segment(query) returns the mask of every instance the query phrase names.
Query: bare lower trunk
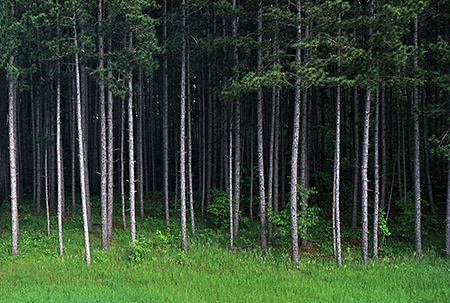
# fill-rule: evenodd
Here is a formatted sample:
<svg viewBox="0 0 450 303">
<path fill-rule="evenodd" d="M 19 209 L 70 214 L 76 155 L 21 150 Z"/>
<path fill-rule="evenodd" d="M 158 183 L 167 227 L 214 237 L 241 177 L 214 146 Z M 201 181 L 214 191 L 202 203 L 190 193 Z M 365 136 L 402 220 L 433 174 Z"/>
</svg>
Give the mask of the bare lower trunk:
<svg viewBox="0 0 450 303">
<path fill-rule="evenodd" d="M 125 147 L 124 141 L 125 141 L 125 100 L 126 99 L 122 98 L 121 111 L 121 130 L 120 153 L 120 185 L 122 212 L 122 226 L 124 230 L 127 228 L 126 222 L 125 199 L 125 179 L 124 181 L 125 175 L 124 177 L 125 171 L 125 161 L 124 157 Z"/>
<path fill-rule="evenodd" d="M 181 208 L 181 250 L 185 250 L 187 245 L 186 224 L 186 155 L 185 142 L 186 136 L 185 132 L 186 118 L 186 39 L 183 35 L 183 43 L 181 58 L 181 95 L 180 99 L 181 103 L 180 126 L 180 194 L 181 202 L 180 200 Z M 182 0 L 182 23 L 183 29 L 186 25 L 185 0 Z"/>
<path fill-rule="evenodd" d="M 134 139 L 134 128 L 133 97 L 133 90 L 132 73 L 131 69 L 128 81 L 128 110 L 127 108 L 128 116 L 128 134 L 129 162 L 129 180 L 130 192 L 129 190 L 130 198 L 129 196 L 130 204 L 130 241 L 133 245 L 136 237 L 135 210 L 135 174 Z M 132 48 L 133 46 L 133 33 L 130 28 L 129 37 L 129 47 Z"/>
<path fill-rule="evenodd" d="M 11 252 L 14 256 L 18 254 L 18 238 L 19 232 L 18 209 L 18 190 L 17 177 L 18 173 L 17 162 L 17 126 L 16 122 L 17 108 L 16 89 L 14 84 L 11 80 L 8 87 L 9 89 L 9 101 L 8 120 L 9 142 L 10 171 L 11 200 Z M 14 56 L 10 56 L 10 65 L 14 65 Z"/>
<path fill-rule="evenodd" d="M 373 258 L 376 259 L 378 258 L 378 230 L 379 212 L 380 190 L 379 162 L 379 106 L 379 89 L 377 88 L 376 98 L 375 103 L 374 131 L 374 207 L 373 230 Z"/>
<path fill-rule="evenodd" d="M 100 125 L 100 193 L 101 215 L 101 249 L 106 251 L 108 243 L 108 231 L 107 196 L 107 153 L 106 130 L 106 117 L 105 100 L 104 67 L 103 53 L 104 54 L 103 36 L 98 37 L 99 59 L 99 66 L 100 74 L 99 87 Z M 102 25 L 103 11 L 102 4 L 103 6 L 103 1 L 99 0 L 98 5 L 98 23 L 100 27 Z"/>
<path fill-rule="evenodd" d="M 84 235 L 85 247 L 86 263 L 89 265 L 91 261 L 90 258 L 90 253 L 89 234 L 87 200 L 88 196 L 87 185 L 86 162 L 85 160 L 86 154 L 84 142 L 84 135 L 82 121 L 81 93 L 80 75 L 79 64 L 79 56 L 77 51 L 75 54 L 75 64 L 76 86 L 76 107 L 77 117 L 78 139 L 80 170 L 80 179 L 81 195 L 82 205 L 83 221 Z M 74 15 L 74 24 L 73 24 L 75 48 L 78 48 L 77 41 L 76 21 Z"/>
<path fill-rule="evenodd" d="M 264 168 L 263 127 L 263 92 L 261 87 L 257 94 L 257 99 L 258 103 L 257 108 L 257 149 L 258 159 L 259 193 L 259 201 L 260 205 L 259 210 L 260 219 L 261 239 L 261 248 L 265 249 L 267 245 L 266 227 L 265 225 L 266 217 L 265 202 L 266 204 L 265 189 Z M 258 42 L 260 46 L 258 53 L 258 72 L 261 72 L 262 66 L 262 2 L 259 3 L 258 22 Z"/>
<path fill-rule="evenodd" d="M 341 259 L 341 248 L 340 225 L 340 211 L 339 207 L 340 191 L 340 155 L 341 151 L 340 142 L 340 132 L 341 116 L 340 109 L 341 105 L 340 94 L 340 86 L 337 87 L 336 110 L 336 124 L 335 143 L 334 166 L 333 198 L 333 224 L 334 252 L 336 261 L 338 266 L 340 266 L 342 262 Z"/>
<path fill-rule="evenodd" d="M 61 98 L 60 71 L 60 65 L 58 61 L 58 78 L 57 82 L 56 119 L 56 142 L 57 164 L 57 199 L 58 211 L 57 209 L 58 217 L 58 224 L 59 254 L 63 256 L 63 246 L 62 223 L 62 219 L 64 210 L 63 208 L 64 204 L 63 179 L 63 166 L 62 140 L 61 121 L 61 103 L 60 96 Z"/>
<path fill-rule="evenodd" d="M 368 189 L 368 168 L 369 146 L 369 133 L 370 111 L 370 106 L 371 90 L 367 88 L 366 94 L 366 98 L 364 114 L 363 140 L 362 147 L 362 163 L 361 167 L 362 201 L 362 246 L 361 250 L 362 254 L 362 260 L 366 265 L 368 261 Z"/>
<path fill-rule="evenodd" d="M 413 139 L 413 168 L 414 176 L 413 180 L 414 196 L 414 224 L 415 246 L 415 252 L 417 256 L 421 255 L 422 246 L 421 233 L 421 211 L 420 174 L 420 143 L 419 120 L 418 112 L 419 106 L 419 102 L 418 89 L 419 88 L 415 87 L 413 93 L 413 102 L 412 106 L 413 112 L 413 132 L 414 130 Z M 418 49 L 418 16 L 414 21 L 414 46 L 416 52 Z M 418 67 L 418 58 L 416 53 L 413 59 L 413 68 L 416 70 Z"/>
<path fill-rule="evenodd" d="M 169 152 L 168 119 L 168 74 L 167 76 L 168 62 L 167 55 L 165 52 L 163 60 L 163 154 L 163 182 L 165 213 L 166 224 L 168 227 L 170 223 L 169 210 L 169 169 L 168 165 L 169 157 Z M 163 19 L 163 36 L 165 42 L 167 39 L 167 0 L 164 0 L 163 5 L 164 14 Z"/>
<path fill-rule="evenodd" d="M 114 137 L 113 126 L 113 96 L 110 84 L 107 93 L 108 99 L 107 122 L 108 142 L 107 140 L 108 147 L 107 145 L 108 151 L 107 150 L 108 174 L 107 181 L 108 187 L 107 186 L 108 198 L 107 196 L 108 203 L 107 208 L 108 216 L 107 214 L 108 228 L 108 240 L 111 241 L 112 239 L 113 215 L 113 209 L 114 187 L 114 148 L 113 141 Z M 111 79 L 112 77 L 112 72 L 109 68 L 108 73 L 108 78 Z M 109 40 L 109 44 L 111 45 L 111 40 Z"/>
</svg>

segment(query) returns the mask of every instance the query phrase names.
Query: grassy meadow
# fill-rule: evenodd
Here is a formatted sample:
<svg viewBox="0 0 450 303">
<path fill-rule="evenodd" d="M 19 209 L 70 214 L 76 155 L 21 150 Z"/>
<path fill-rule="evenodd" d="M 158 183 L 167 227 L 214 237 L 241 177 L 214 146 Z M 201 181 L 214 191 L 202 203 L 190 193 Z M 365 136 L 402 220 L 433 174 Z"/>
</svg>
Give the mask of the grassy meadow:
<svg viewBox="0 0 450 303">
<path fill-rule="evenodd" d="M 215 229 L 206 221 L 197 223 L 196 237 L 189 240 L 187 251 L 181 252 L 179 248 L 179 226 L 173 215 L 171 227 L 166 227 L 163 220 L 154 216 L 148 216 L 143 219 L 137 218 L 138 239 L 134 248 L 129 246 L 129 231 L 120 229 L 120 218 L 116 217 L 114 236 L 107 251 L 100 251 L 101 228 L 94 226 L 90 234 L 91 256 L 92 265 L 85 265 L 83 235 L 81 215 L 68 215 L 64 221 L 64 256 L 58 256 L 57 218 L 53 213 L 51 236 L 46 236 L 46 217 L 29 214 L 22 215 L 20 221 L 19 256 L 10 255 L 10 226 L 8 212 L 4 210 L 1 220 L 0 255 L 0 302 L 244 302 L 450 302 L 450 264 L 431 243 L 425 243 L 424 254 L 420 259 L 414 257 L 408 243 L 383 247 L 380 258 L 365 266 L 360 261 L 359 247 L 356 240 L 358 231 L 344 230 L 343 240 L 343 267 L 337 268 L 331 255 L 331 242 L 327 237 L 317 240 L 311 239 L 309 246 L 303 250 L 298 265 L 290 262 L 288 239 L 276 240 L 265 252 L 259 249 L 257 222 L 248 222 L 242 227 L 240 239 L 236 241 L 234 254 L 228 251 L 228 234 L 222 229 Z M 319 223 L 322 235 L 325 221 Z"/>
</svg>

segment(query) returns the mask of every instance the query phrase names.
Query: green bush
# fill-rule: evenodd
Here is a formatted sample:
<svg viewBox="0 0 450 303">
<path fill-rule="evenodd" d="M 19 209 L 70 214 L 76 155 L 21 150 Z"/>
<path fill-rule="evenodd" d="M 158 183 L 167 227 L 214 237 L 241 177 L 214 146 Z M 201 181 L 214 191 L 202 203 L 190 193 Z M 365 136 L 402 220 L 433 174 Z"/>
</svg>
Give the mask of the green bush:
<svg viewBox="0 0 450 303">
<path fill-rule="evenodd" d="M 229 195 L 223 191 L 213 188 L 211 192 L 211 204 L 207 208 L 207 212 L 209 213 L 208 220 L 214 227 L 219 229 L 224 230 L 229 227 L 230 223 Z M 244 226 L 248 223 L 249 219 L 244 217 L 243 218 L 240 212 L 239 218 L 240 226 L 245 225 Z"/>
</svg>

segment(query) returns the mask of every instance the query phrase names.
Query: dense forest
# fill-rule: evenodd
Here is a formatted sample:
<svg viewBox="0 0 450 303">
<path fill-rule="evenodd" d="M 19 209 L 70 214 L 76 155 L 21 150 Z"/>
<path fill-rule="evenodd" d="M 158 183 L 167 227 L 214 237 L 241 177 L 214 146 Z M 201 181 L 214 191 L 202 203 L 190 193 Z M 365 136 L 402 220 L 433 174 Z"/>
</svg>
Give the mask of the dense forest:
<svg viewBox="0 0 450 303">
<path fill-rule="evenodd" d="M 187 249 L 189 237 L 195 237 L 195 222 L 213 217 L 218 228 L 229 228 L 231 251 L 242 221 L 257 221 L 260 226 L 260 245 L 263 250 L 282 234 L 290 238 L 292 262 L 298 262 L 299 247 L 306 246 L 311 238 L 307 231 L 320 213 L 330 222 L 334 256 L 341 265 L 341 228 L 361 229 L 360 240 L 362 262 L 367 263 L 369 257 L 377 258 L 380 241 L 391 233 L 402 241 L 412 241 L 417 256 L 422 253 L 422 239 L 432 232 L 440 234 L 445 255 L 450 255 L 450 120 L 450 2 L 445 0 L 348 1 L 275 0 L 271 1 L 183 0 L 179 1 L 123 0 L 74 1 L 53 0 L 29 1 L 9 0 L 0 3 L 0 124 L 5 126 L 0 134 L 0 191 L 3 216 L 11 214 L 12 255 L 20 249 L 19 224 L 24 212 L 58 214 L 59 252 L 63 254 L 62 225 L 69 214 L 82 212 L 87 264 L 90 263 L 89 232 L 94 224 L 101 224 L 101 248 L 106 250 L 115 228 L 130 228 L 130 242 L 136 239 L 135 217 L 154 216 L 158 207 L 167 225 L 181 223 L 181 250 Z M 113 225 L 113 216 L 116 212 L 121 218 L 120 226 Z"/>
</svg>

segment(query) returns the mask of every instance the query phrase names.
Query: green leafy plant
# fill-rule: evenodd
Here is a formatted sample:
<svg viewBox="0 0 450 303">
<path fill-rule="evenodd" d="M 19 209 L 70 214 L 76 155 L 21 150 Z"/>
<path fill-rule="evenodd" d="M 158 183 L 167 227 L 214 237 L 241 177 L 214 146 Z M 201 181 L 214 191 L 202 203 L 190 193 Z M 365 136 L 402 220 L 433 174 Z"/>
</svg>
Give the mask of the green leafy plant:
<svg viewBox="0 0 450 303">
<path fill-rule="evenodd" d="M 315 194 L 316 192 L 315 188 L 303 189 L 298 185 L 298 196 L 297 219 L 297 226 L 299 231 L 306 227 L 311 227 L 317 224 L 319 220 L 319 213 L 320 209 L 316 206 L 307 206 L 304 202 L 311 194 Z M 271 208 L 267 212 L 268 217 L 270 217 L 270 222 L 276 224 L 277 228 L 277 234 L 283 237 L 289 236 L 290 232 L 290 209 L 285 209 L 277 213 L 275 213 Z M 301 206 L 306 206 L 305 210 L 301 210 Z"/>
<path fill-rule="evenodd" d="M 208 219 L 213 226 L 220 229 L 225 229 L 229 227 L 230 222 L 229 215 L 229 195 L 223 191 L 213 188 L 211 192 L 211 204 L 207 206 L 207 211 L 209 214 Z M 249 219 L 240 215 L 239 218 L 240 225 L 247 225 Z"/>
</svg>

